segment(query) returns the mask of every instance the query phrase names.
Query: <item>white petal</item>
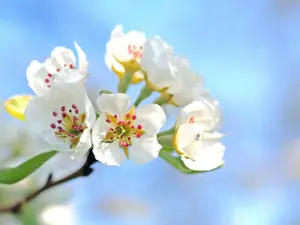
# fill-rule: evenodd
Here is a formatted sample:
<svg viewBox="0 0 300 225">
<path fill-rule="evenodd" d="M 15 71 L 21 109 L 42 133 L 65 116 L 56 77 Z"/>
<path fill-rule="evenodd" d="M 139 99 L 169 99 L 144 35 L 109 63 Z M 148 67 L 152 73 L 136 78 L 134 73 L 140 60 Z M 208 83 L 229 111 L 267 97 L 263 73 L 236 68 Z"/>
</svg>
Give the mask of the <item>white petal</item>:
<svg viewBox="0 0 300 225">
<path fill-rule="evenodd" d="M 120 147 L 118 142 L 116 141 L 112 143 L 101 143 L 101 142 L 96 145 L 94 145 L 93 153 L 94 153 L 96 159 L 102 163 L 111 166 L 120 166 L 123 162 L 125 159 L 125 154 L 123 151 Z"/>
<path fill-rule="evenodd" d="M 115 73 L 115 70 L 117 74 L 123 74 L 125 73 L 125 69 L 124 66 L 117 62 L 115 58 L 111 53 L 107 52 L 105 56 L 105 63 L 109 69 L 114 71 Z"/>
<path fill-rule="evenodd" d="M 90 129 L 85 129 L 80 138 L 78 145 L 73 149 L 69 151 L 70 153 L 70 158 L 72 159 L 81 160 L 84 156 L 85 158 L 86 154 L 91 147 L 92 145 Z"/>
<path fill-rule="evenodd" d="M 183 148 L 185 153 L 186 153 L 187 158 L 193 159 L 194 161 L 197 156 L 199 152 L 203 147 L 203 142 L 200 140 L 193 140 L 195 141 L 191 141 L 187 146 Z"/>
<path fill-rule="evenodd" d="M 192 77 L 191 78 L 192 74 L 189 67 L 189 62 L 186 58 L 177 56 L 175 56 L 171 62 L 171 63 L 174 68 L 174 73 L 176 77 L 176 78 L 170 85 L 167 91 L 171 94 L 174 94 L 185 91 L 186 93 L 187 87 L 190 93 L 190 88 L 195 84 L 193 83 L 195 82 L 191 81 Z"/>
<path fill-rule="evenodd" d="M 66 106 L 67 108 L 71 108 L 72 104 L 76 104 L 79 110 L 86 113 L 86 124 L 90 129 L 95 120 L 95 113 L 93 108 L 87 96 L 86 90 L 82 85 L 76 84 L 72 84 L 54 83 L 52 87 L 47 94 L 38 97 L 34 97 L 29 103 L 26 109 L 25 113 L 26 121 L 31 128 L 37 133 L 43 136 L 43 137 L 49 144 L 58 145 L 63 145 L 62 141 L 56 137 L 53 130 L 50 126 L 52 123 L 56 123 L 57 118 L 52 116 L 54 111 L 59 112 L 62 106 Z M 65 144 L 60 148 L 65 147 Z M 66 150 L 64 148 L 60 150 Z"/>
<path fill-rule="evenodd" d="M 57 47 L 52 51 L 51 56 L 51 61 L 54 66 L 56 66 L 56 68 L 62 68 L 66 65 L 71 65 L 69 64 L 75 65 L 76 63 L 76 58 L 74 54 L 70 49 L 63 47 Z"/>
<path fill-rule="evenodd" d="M 113 54 L 118 60 L 122 62 L 126 62 L 132 59 L 132 55 L 128 52 L 128 47 L 129 45 L 133 45 L 139 48 L 143 46 L 146 40 L 145 34 L 141 32 L 135 31 L 129 31 L 124 37 L 117 39 L 119 40 L 115 41 L 113 48 Z"/>
<path fill-rule="evenodd" d="M 42 137 L 50 144 L 57 145 L 63 145 L 63 142 L 61 140 L 57 139 L 53 131 L 50 127 L 50 124 L 53 123 L 53 119 L 52 112 L 56 110 L 57 108 L 52 104 L 48 104 L 50 103 L 44 99 L 46 98 L 37 97 L 33 97 L 30 101 L 25 111 L 26 122 L 31 130 L 36 133 Z"/>
<path fill-rule="evenodd" d="M 204 130 L 213 130 L 216 126 L 218 123 L 220 119 L 220 114 L 217 107 L 211 102 L 204 98 L 202 100 L 198 101 L 194 101 L 188 105 L 184 107 L 181 111 L 178 119 L 177 122 L 178 125 L 186 123 L 188 123 L 190 118 L 194 117 L 194 121 L 200 126 L 202 126 Z"/>
<path fill-rule="evenodd" d="M 173 87 L 173 90 L 169 89 L 168 90 L 169 93 L 174 93 L 173 100 L 177 105 L 183 106 L 189 104 L 194 101 L 201 100 L 207 91 L 203 89 L 202 80 L 198 75 L 196 75 L 194 80 L 188 81 L 189 80 L 187 74 L 184 74 L 183 77 L 184 77 L 183 82 L 181 85 L 181 88 L 176 87 Z M 189 90 L 188 92 L 185 90 Z M 174 90 L 178 89 L 177 90 L 177 91 Z"/>
<path fill-rule="evenodd" d="M 174 94 L 181 92 L 186 91 L 187 87 L 190 90 L 195 87 L 200 88 L 202 87 L 202 83 L 203 83 L 202 79 L 198 74 L 198 73 L 193 71 L 190 67 L 189 62 L 186 58 L 179 56 L 175 56 L 172 62 L 173 67 L 177 70 L 175 70 L 176 80 L 170 86 L 168 90 L 169 93 Z M 174 84 L 176 88 L 173 87 Z"/>
<path fill-rule="evenodd" d="M 209 171 L 214 169 L 220 166 L 224 163 L 223 158 L 225 148 L 222 144 L 218 143 L 211 143 L 209 144 L 204 144 L 204 145 L 201 150 L 200 148 L 198 154 L 195 160 L 188 159 L 183 156 L 181 158 L 185 165 L 189 168 L 196 171 Z"/>
<path fill-rule="evenodd" d="M 81 112 L 86 112 L 86 107 L 87 103 L 90 103 L 90 101 L 87 95 L 87 92 L 84 86 L 80 83 L 67 83 L 55 82 L 55 80 L 50 90 L 45 97 L 47 102 L 48 100 L 50 104 L 55 105 L 63 105 L 63 104 L 67 106 L 73 103 L 77 105 Z M 89 104 L 88 110 L 89 108 L 90 110 L 91 104 Z"/>
<path fill-rule="evenodd" d="M 123 29 L 122 25 L 117 25 L 111 34 L 111 38 L 107 44 L 106 47 L 105 62 L 108 68 L 110 69 L 114 68 L 114 70 L 121 72 L 119 73 L 124 73 L 125 71 L 124 67 L 119 63 L 116 60 L 114 56 L 114 50 L 118 44 L 118 39 L 124 37 Z"/>
<path fill-rule="evenodd" d="M 85 122 L 88 127 L 93 127 L 96 120 L 96 113 L 93 105 L 86 92 L 85 93 L 83 97 L 84 105 L 85 106 L 86 118 Z"/>
<path fill-rule="evenodd" d="M 118 142 L 116 141 L 112 143 L 104 143 L 102 142 L 106 135 L 106 133 L 109 129 L 109 124 L 105 122 L 106 119 L 104 115 L 100 115 L 100 117 L 98 118 L 92 131 L 92 141 L 94 146 L 93 151 L 94 154 L 96 159 L 101 162 L 107 165 L 115 166 L 119 166 L 125 159 L 125 155 L 123 151 L 120 147 Z"/>
<path fill-rule="evenodd" d="M 135 120 L 135 125 L 142 125 L 144 130 L 146 131 L 146 135 L 152 135 L 157 134 L 162 127 L 166 122 L 166 116 L 164 110 L 159 105 L 155 104 L 149 104 L 147 105 L 143 105 L 137 108 L 135 113 L 137 117 L 136 122 Z"/>
<path fill-rule="evenodd" d="M 35 60 L 31 62 L 27 69 L 26 74 L 28 82 L 28 84 L 35 93 L 35 94 L 40 95 L 42 95 L 46 93 L 49 89 L 46 85 L 45 80 L 47 77 L 48 72 L 44 64 L 38 62 L 38 61 Z"/>
<path fill-rule="evenodd" d="M 217 132 L 204 132 L 203 135 L 203 140 L 211 141 L 215 141 L 225 136 L 224 135 L 224 134 Z"/>
<path fill-rule="evenodd" d="M 100 144 L 99 143 L 105 138 L 107 130 L 108 131 L 110 127 L 110 126 L 107 122 L 106 124 L 106 119 L 105 115 L 101 114 L 94 125 L 92 132 L 92 141 L 95 146 Z"/>
<path fill-rule="evenodd" d="M 57 76 L 55 78 L 54 82 L 72 83 L 80 83 L 84 84 L 86 80 L 86 76 L 79 72 L 79 71 L 75 69 L 69 70 L 71 69 L 61 69 L 58 73 L 57 71 Z"/>
<path fill-rule="evenodd" d="M 105 63 L 109 69 L 111 69 L 113 64 L 116 62 L 115 58 L 113 56 L 110 52 L 106 52 L 105 59 Z"/>
<path fill-rule="evenodd" d="M 111 39 L 116 39 L 120 38 L 124 36 L 123 30 L 123 26 L 121 25 L 117 25 L 111 33 Z"/>
<path fill-rule="evenodd" d="M 198 124 L 192 123 L 194 124 L 184 124 L 179 126 L 176 132 L 175 137 L 175 146 L 177 150 L 177 151 L 188 154 L 187 153 L 185 150 L 185 146 L 186 147 L 197 139 L 198 134 L 199 135 L 201 136 L 203 132 L 202 127 L 197 125 Z"/>
<path fill-rule="evenodd" d="M 132 147 L 130 150 L 130 155 L 135 162 L 139 164 L 142 164 L 147 163 L 154 159 L 158 157 L 159 151 L 160 151 L 162 147 L 158 142 L 156 136 L 154 137 L 148 137 L 136 138 L 132 139 Z"/>
<path fill-rule="evenodd" d="M 87 72 L 87 68 L 89 64 L 87 60 L 86 54 L 84 52 L 79 45 L 75 42 L 75 47 L 78 55 L 79 71 L 81 74 L 85 74 Z"/>
<path fill-rule="evenodd" d="M 174 56 L 172 47 L 166 44 L 159 36 L 155 36 L 154 38 L 147 40 L 144 45 L 143 56 L 140 63 L 142 69 L 147 72 L 148 80 L 152 83 L 158 88 L 163 88 L 170 85 L 175 79 L 174 68 L 171 64 Z"/>
<path fill-rule="evenodd" d="M 107 113 L 116 114 L 119 118 L 123 116 L 126 112 L 130 104 L 130 99 L 128 95 L 120 93 L 116 93 L 118 94 L 103 94 L 98 97 L 97 101 L 97 105 L 100 111 L 104 113 L 107 112 Z"/>
</svg>

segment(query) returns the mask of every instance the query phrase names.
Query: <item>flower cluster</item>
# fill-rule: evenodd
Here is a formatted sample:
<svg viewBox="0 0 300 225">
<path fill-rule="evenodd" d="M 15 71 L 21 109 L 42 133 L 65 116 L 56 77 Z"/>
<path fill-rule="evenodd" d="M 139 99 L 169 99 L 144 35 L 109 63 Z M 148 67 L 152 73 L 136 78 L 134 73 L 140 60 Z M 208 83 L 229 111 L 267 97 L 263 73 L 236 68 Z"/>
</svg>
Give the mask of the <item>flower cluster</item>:
<svg viewBox="0 0 300 225">
<path fill-rule="evenodd" d="M 29 86 L 36 94 L 28 99 L 28 104 L 24 108 L 24 117 L 30 128 L 58 151 L 67 152 L 73 160 L 85 156 L 88 151 L 92 150 L 97 160 L 106 165 L 119 166 L 128 158 L 139 164 L 148 162 L 160 156 L 170 163 L 170 158 L 178 159 L 188 169 L 192 171 L 208 171 L 222 166 L 225 147 L 219 141 L 223 135 L 217 132 L 220 119 L 220 113 L 217 102 L 212 99 L 204 88 L 202 79 L 197 72 L 192 70 L 187 59 L 176 55 L 171 46 L 158 36 L 147 38 L 145 34 L 137 31 L 123 32 L 122 26 L 118 24 L 112 32 L 106 47 L 105 62 L 109 69 L 119 77 L 118 93 L 113 93 L 109 91 L 101 91 L 96 103 L 96 110 L 87 94 L 85 82 L 89 75 L 88 70 L 88 63 L 86 55 L 79 45 L 75 43 L 77 53 L 78 64 L 72 50 L 62 47 L 56 47 L 45 62 L 32 61 L 26 71 Z M 166 115 L 161 105 L 171 104 L 175 107 L 182 107 L 174 127 L 167 131 L 161 131 L 167 120 Z M 145 85 L 135 102 L 131 104 L 130 97 L 126 94 L 128 87 L 143 81 Z M 146 104 L 139 106 L 142 101 L 149 97 L 153 92 L 159 93 L 159 97 L 151 104 Z M 6 105 L 7 111 L 14 115 L 23 115 L 22 113 L 17 113 L 12 103 L 16 98 L 8 100 Z"/>
</svg>

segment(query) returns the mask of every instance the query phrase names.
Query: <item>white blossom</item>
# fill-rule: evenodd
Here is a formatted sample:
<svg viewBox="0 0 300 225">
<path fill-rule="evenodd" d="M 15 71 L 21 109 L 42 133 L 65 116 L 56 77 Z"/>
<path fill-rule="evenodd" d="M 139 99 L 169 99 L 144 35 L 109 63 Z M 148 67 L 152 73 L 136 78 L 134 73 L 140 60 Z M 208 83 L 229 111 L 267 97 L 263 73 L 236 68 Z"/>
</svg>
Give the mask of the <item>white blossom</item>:
<svg viewBox="0 0 300 225">
<path fill-rule="evenodd" d="M 34 92 L 38 95 L 43 95 L 48 92 L 51 88 L 54 81 L 55 80 L 68 83 L 73 83 L 80 82 L 84 83 L 87 76 L 87 71 L 88 63 L 86 57 L 86 55 L 77 43 L 75 43 L 75 47 L 77 51 L 78 55 L 78 68 L 75 67 L 76 63 L 76 58 L 74 54 L 71 50 L 64 47 L 57 47 L 53 50 L 51 54 L 44 63 L 41 63 L 36 60 L 33 60 L 28 67 L 26 72 L 28 84 Z"/>
<path fill-rule="evenodd" d="M 148 84 L 154 89 L 159 91 L 170 86 L 171 83 L 175 82 L 176 78 L 175 69 L 172 64 L 174 59 L 173 48 L 165 42 L 159 36 L 155 36 L 155 37 L 148 39 L 145 44 L 144 47 L 143 55 L 140 62 L 142 70 L 146 71 Z"/>
<path fill-rule="evenodd" d="M 117 94 L 103 94 L 98 98 L 97 103 L 101 114 L 96 123 L 92 133 L 92 137 L 94 146 L 94 152 L 96 159 L 105 164 L 119 166 L 125 159 L 125 157 L 129 158 L 131 156 L 136 163 L 146 163 L 157 157 L 162 146 L 157 142 L 157 134 L 166 121 L 166 117 L 162 108 L 158 105 L 154 104 L 144 105 L 136 109 L 132 106 L 129 110 L 130 100 L 128 95 L 119 93 Z"/>
<path fill-rule="evenodd" d="M 55 83 L 49 92 L 42 96 L 33 97 L 30 101 L 25 112 L 26 121 L 30 127 L 48 142 L 48 143 L 53 145 L 55 150 L 66 152 L 69 151 L 72 158 L 78 155 L 84 155 L 92 145 L 91 140 L 91 130 L 96 118 L 94 109 L 88 97 L 85 89 L 81 84 L 75 83 L 71 84 L 59 83 Z"/>
<path fill-rule="evenodd" d="M 146 39 L 145 34 L 141 32 L 135 31 L 131 31 L 125 34 L 124 34 L 122 25 L 117 25 L 111 33 L 111 37 L 106 46 L 105 62 L 109 69 L 111 69 L 117 75 L 121 78 L 125 75 L 125 70 L 135 70 L 132 79 L 132 83 L 138 83 L 144 79 L 143 73 L 140 72 L 140 60 L 143 55 L 143 46 Z"/>
<path fill-rule="evenodd" d="M 176 150 L 181 156 L 181 158 L 185 165 L 189 168 L 196 171 L 208 171 L 217 168 L 223 164 L 223 158 L 225 147 L 218 141 L 223 135 L 217 132 L 216 131 L 220 118 L 220 113 L 215 103 L 211 102 L 206 99 L 202 99 L 201 101 L 194 101 L 182 109 L 177 121 L 177 126 L 174 139 L 174 142 Z"/>
</svg>

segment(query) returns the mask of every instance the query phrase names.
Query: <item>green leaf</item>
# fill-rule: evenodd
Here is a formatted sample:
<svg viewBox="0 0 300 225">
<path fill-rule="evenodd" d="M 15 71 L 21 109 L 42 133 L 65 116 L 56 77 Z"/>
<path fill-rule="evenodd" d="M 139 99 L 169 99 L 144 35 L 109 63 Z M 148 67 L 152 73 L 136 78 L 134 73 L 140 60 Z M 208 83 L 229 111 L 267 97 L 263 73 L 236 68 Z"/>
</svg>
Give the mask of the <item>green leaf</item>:
<svg viewBox="0 0 300 225">
<path fill-rule="evenodd" d="M 182 172 L 186 174 L 191 174 L 204 173 L 213 171 L 222 167 L 224 166 L 222 165 L 210 171 L 195 171 L 190 169 L 186 167 L 179 156 L 172 156 L 168 150 L 162 149 L 159 154 L 161 158 L 162 158 L 174 167 Z"/>
<path fill-rule="evenodd" d="M 47 161 L 57 153 L 56 151 L 49 151 L 36 156 L 32 158 L 20 165 L 16 167 L 10 168 L 6 168 L 0 169 L 0 183 L 5 184 L 13 184 L 18 182 L 25 178 L 34 172 L 40 167 Z"/>
</svg>

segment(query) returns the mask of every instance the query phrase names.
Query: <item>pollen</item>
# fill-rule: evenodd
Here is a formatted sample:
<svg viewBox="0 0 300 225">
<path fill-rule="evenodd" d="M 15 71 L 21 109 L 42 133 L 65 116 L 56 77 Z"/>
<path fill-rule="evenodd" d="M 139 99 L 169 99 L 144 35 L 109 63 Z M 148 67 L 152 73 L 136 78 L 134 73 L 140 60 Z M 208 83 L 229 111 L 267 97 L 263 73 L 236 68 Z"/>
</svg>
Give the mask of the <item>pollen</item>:
<svg viewBox="0 0 300 225">
<path fill-rule="evenodd" d="M 128 47 L 128 52 L 132 57 L 135 60 L 140 59 L 142 57 L 143 47 L 144 46 L 138 46 L 129 44 Z"/>
<path fill-rule="evenodd" d="M 128 147 L 132 145 L 131 144 L 132 138 L 138 138 L 142 137 L 145 133 L 144 129 L 143 131 L 143 126 L 140 124 L 132 125 L 134 124 L 137 117 L 134 113 L 135 109 L 133 106 L 132 108 L 128 110 L 128 111 L 123 117 L 119 118 L 118 117 L 117 115 L 113 115 L 109 113 L 105 113 L 106 119 L 106 123 L 109 124 L 109 129 L 106 134 L 104 141 L 104 142 L 109 143 L 116 141 L 120 142 L 119 143 L 120 148 L 123 148 L 125 154 L 127 158 L 129 158 L 128 151 Z"/>
<path fill-rule="evenodd" d="M 189 119 L 189 124 L 194 123 L 195 123 L 195 119 L 194 116 L 191 116 Z"/>
<path fill-rule="evenodd" d="M 52 128 L 56 137 L 70 144 L 71 149 L 77 146 L 78 143 L 83 132 L 87 127 L 85 123 L 86 116 L 85 113 L 81 113 L 79 108 L 78 108 L 76 104 L 72 104 L 70 107 L 65 105 L 61 106 L 59 111 L 53 111 L 52 114 L 53 118 L 53 122 L 50 124 L 50 128 Z M 71 110 L 75 108 L 76 113 Z"/>
<path fill-rule="evenodd" d="M 54 78 L 53 74 L 49 73 L 48 72 L 44 78 L 44 83 L 45 87 L 50 88 L 51 88 L 51 86 L 53 82 Z"/>
<path fill-rule="evenodd" d="M 54 80 L 57 75 L 61 70 L 62 69 L 75 69 L 77 68 L 73 65 L 75 64 L 65 64 L 63 68 L 56 68 L 56 71 L 53 75 L 53 73 L 47 73 L 44 78 L 44 83 L 45 87 L 50 88 L 51 88 Z"/>
</svg>

